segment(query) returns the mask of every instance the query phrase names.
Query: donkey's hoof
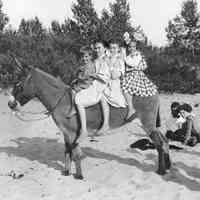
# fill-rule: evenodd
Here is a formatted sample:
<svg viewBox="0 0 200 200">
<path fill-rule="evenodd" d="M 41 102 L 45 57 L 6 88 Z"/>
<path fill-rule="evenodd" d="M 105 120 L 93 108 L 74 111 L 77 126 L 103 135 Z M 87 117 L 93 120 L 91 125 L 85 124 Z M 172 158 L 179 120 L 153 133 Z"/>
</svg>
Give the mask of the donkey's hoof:
<svg viewBox="0 0 200 200">
<path fill-rule="evenodd" d="M 165 153 L 164 157 L 165 155 L 165 161 L 166 169 L 170 169 L 171 167 L 171 161 L 169 156 L 170 155 Z"/>
<path fill-rule="evenodd" d="M 62 175 L 67 176 L 71 175 L 70 174 L 69 170 L 64 170 L 63 172 L 62 170 Z"/>
<path fill-rule="evenodd" d="M 162 176 L 166 174 L 166 171 L 162 169 L 158 169 L 156 172 L 157 174 Z"/>
<path fill-rule="evenodd" d="M 83 180 L 84 179 L 83 175 L 74 174 L 74 178 L 79 180 Z"/>
</svg>

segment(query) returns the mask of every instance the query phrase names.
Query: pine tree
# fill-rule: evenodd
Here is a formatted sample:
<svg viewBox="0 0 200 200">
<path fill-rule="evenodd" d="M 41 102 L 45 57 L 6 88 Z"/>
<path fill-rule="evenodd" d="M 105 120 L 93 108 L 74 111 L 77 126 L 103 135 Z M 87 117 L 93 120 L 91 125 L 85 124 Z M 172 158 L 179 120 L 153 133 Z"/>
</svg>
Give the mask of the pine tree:
<svg viewBox="0 0 200 200">
<path fill-rule="evenodd" d="M 110 3 L 110 9 L 111 13 L 110 26 L 112 30 L 112 37 L 114 37 L 116 39 L 121 40 L 122 37 L 125 32 L 129 32 L 131 34 L 134 30 L 135 29 L 131 26 L 130 19 L 131 18 L 130 11 L 130 7 L 128 2 L 126 1 L 128 0 L 116 0 L 114 3 Z"/>
<path fill-rule="evenodd" d="M 18 33 L 25 36 L 25 35 L 28 36 L 39 38 L 44 36 L 45 34 L 45 30 L 42 25 L 42 24 L 39 19 L 38 17 L 33 18 L 35 19 L 30 19 L 28 20 L 22 19 L 18 29 Z"/>
<path fill-rule="evenodd" d="M 101 20 L 101 25 L 99 29 L 99 35 L 103 35 L 102 36 L 105 40 L 114 39 L 120 43 L 124 42 L 123 41 L 123 34 L 127 31 L 130 35 L 134 35 L 136 32 L 145 37 L 143 32 L 140 26 L 136 27 L 134 27 L 131 23 L 130 7 L 128 1 L 126 0 L 115 0 L 114 2 L 109 4 L 109 11 L 108 11 L 104 9 L 102 13 Z"/>
<path fill-rule="evenodd" d="M 0 1 L 0 32 L 2 32 L 7 24 L 8 24 L 9 20 L 8 16 L 2 11 L 3 4 L 1 0 Z"/>
<path fill-rule="evenodd" d="M 189 54 L 188 57 L 193 57 L 200 52 L 200 16 L 197 8 L 197 2 L 194 0 L 188 0 L 183 3 L 180 15 L 176 16 L 174 19 L 169 21 L 168 26 L 166 29 L 167 35 L 168 40 L 171 47 L 175 48 L 183 53 Z"/>
<path fill-rule="evenodd" d="M 77 2 L 72 5 L 73 19 L 69 20 L 68 21 L 68 27 L 69 33 L 71 30 L 74 34 L 76 31 L 76 35 L 79 35 L 79 43 L 86 45 L 91 44 L 97 37 L 96 32 L 97 34 L 97 29 L 99 24 L 99 20 L 96 12 L 93 5 L 92 0 L 77 0 Z"/>
</svg>

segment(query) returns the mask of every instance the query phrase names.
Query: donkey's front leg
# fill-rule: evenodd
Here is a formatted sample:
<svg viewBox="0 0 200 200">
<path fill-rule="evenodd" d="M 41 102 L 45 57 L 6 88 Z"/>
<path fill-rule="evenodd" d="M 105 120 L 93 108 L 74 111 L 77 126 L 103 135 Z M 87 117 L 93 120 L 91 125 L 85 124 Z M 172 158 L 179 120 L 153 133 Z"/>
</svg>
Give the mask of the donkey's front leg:
<svg viewBox="0 0 200 200">
<path fill-rule="evenodd" d="M 65 144 L 65 148 L 64 159 L 64 171 L 61 173 L 65 176 L 69 176 L 71 173 L 71 169 L 72 155 L 71 156 L 72 152 L 71 154 L 71 149 L 69 148 L 67 144 Z"/>
<path fill-rule="evenodd" d="M 75 148 L 73 148 L 72 153 L 72 159 L 75 163 L 76 171 L 75 178 L 83 180 L 81 179 L 83 179 L 82 170 L 81 164 L 81 160 L 83 156 L 83 155 L 82 151 L 79 145 L 77 143 Z"/>
</svg>

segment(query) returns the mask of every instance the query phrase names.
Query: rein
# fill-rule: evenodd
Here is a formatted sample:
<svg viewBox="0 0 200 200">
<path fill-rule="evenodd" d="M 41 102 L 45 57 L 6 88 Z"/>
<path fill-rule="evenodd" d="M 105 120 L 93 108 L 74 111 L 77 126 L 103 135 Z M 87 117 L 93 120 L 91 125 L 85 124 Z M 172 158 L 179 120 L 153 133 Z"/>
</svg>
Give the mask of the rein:
<svg viewBox="0 0 200 200">
<path fill-rule="evenodd" d="M 40 121 L 46 119 L 50 117 L 50 115 L 43 117 L 35 119 L 26 119 L 22 118 L 19 114 L 21 114 L 21 112 L 16 112 L 15 115 L 15 117 L 24 122 L 29 122 Z"/>
<path fill-rule="evenodd" d="M 47 112 L 45 114 L 49 116 L 53 114 L 54 111 L 58 105 L 65 96 L 67 91 L 67 88 L 65 88 L 65 90 L 63 94 L 57 101 L 55 105 L 51 110 L 47 110 Z"/>
<path fill-rule="evenodd" d="M 50 110 L 47 110 L 49 109 L 39 112 L 23 111 L 17 111 L 15 114 L 16 117 L 20 120 L 26 122 L 40 121 L 48 118 L 52 115 L 58 105 L 65 96 L 67 91 L 67 90 L 66 88 L 63 94 L 64 95 L 61 95 L 60 99 L 59 97 L 54 107 Z M 27 114 L 36 115 L 43 114 L 47 115 L 47 116 L 35 119 L 26 119 L 22 118 L 19 114 Z"/>
<path fill-rule="evenodd" d="M 18 111 L 22 114 L 26 114 L 35 115 L 46 114 L 49 112 L 46 110 L 44 110 L 40 112 L 24 111 Z"/>
</svg>

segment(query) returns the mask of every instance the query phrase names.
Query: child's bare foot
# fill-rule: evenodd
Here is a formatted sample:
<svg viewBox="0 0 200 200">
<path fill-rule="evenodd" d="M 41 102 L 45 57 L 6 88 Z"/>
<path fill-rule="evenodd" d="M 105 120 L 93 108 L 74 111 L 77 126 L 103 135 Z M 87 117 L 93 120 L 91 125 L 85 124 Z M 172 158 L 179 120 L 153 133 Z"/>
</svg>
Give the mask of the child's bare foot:
<svg viewBox="0 0 200 200">
<path fill-rule="evenodd" d="M 84 130 L 80 130 L 80 135 L 78 139 L 77 138 L 77 143 L 83 142 L 88 136 L 88 132 Z"/>
<path fill-rule="evenodd" d="M 132 109 L 128 109 L 128 112 L 125 119 L 129 119 L 135 112 L 136 111 Z"/>
<path fill-rule="evenodd" d="M 107 131 L 108 132 L 110 130 L 109 126 L 104 126 L 100 128 L 95 134 L 97 136 L 105 135 Z"/>
</svg>

